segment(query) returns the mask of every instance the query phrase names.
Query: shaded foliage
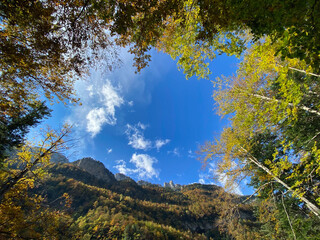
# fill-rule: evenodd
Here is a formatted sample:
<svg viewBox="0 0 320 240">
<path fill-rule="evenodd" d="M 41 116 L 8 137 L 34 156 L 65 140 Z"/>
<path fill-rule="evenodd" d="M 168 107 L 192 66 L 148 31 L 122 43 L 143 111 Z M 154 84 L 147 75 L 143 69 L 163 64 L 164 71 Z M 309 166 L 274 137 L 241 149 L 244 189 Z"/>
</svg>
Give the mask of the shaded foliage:
<svg viewBox="0 0 320 240">
<path fill-rule="evenodd" d="M 21 146 L 25 140 L 25 137 L 31 127 L 35 127 L 38 123 L 46 117 L 50 116 L 50 110 L 45 106 L 44 102 L 35 102 L 29 104 L 28 108 L 24 109 L 25 110 L 17 109 L 13 115 L 2 115 L 0 118 L 0 164 L 2 163 L 5 157 L 8 157 L 8 152 L 12 151 L 13 148 Z"/>
</svg>

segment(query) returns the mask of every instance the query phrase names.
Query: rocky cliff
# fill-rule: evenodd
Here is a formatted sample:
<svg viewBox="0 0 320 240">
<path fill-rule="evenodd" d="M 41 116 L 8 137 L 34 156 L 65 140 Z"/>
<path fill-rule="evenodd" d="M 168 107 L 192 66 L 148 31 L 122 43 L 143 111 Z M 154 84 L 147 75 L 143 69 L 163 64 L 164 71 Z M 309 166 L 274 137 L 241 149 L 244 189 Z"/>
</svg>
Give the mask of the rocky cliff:
<svg viewBox="0 0 320 240">
<path fill-rule="evenodd" d="M 165 182 L 164 184 L 164 188 L 169 188 L 173 190 L 180 190 L 184 187 L 182 185 L 178 184 L 174 184 L 173 181 L 171 181 L 168 183 Z"/>
<path fill-rule="evenodd" d="M 116 182 L 116 180 L 113 174 L 106 168 L 102 162 L 92 159 L 94 158 L 86 157 L 71 163 L 82 169 L 86 171 L 91 174 L 97 178 L 105 181 L 109 183 Z"/>
<path fill-rule="evenodd" d="M 133 179 L 121 173 L 118 173 L 114 175 L 116 180 L 119 181 L 124 181 L 135 182 Z"/>
</svg>

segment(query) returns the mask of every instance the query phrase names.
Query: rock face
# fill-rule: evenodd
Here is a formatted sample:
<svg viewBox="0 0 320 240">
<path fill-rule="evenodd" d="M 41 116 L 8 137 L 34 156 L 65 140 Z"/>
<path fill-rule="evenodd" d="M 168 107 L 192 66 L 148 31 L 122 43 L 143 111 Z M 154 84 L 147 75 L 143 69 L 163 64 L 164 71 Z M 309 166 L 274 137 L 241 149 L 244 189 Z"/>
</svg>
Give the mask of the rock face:
<svg viewBox="0 0 320 240">
<path fill-rule="evenodd" d="M 54 163 L 69 163 L 69 161 L 63 154 L 55 152 L 54 151 L 51 155 L 51 157 L 50 161 Z"/>
<path fill-rule="evenodd" d="M 138 185 L 143 186 L 150 186 L 153 185 L 149 182 L 143 180 L 139 180 L 137 183 Z"/>
<path fill-rule="evenodd" d="M 116 180 L 119 181 L 128 181 L 135 182 L 133 179 L 121 173 L 118 173 L 114 175 Z"/>
<path fill-rule="evenodd" d="M 159 184 L 153 184 L 149 182 L 142 180 L 140 180 L 136 183 L 140 186 L 152 186 L 161 187 L 161 185 Z"/>
<path fill-rule="evenodd" d="M 170 183 L 164 183 L 164 188 L 169 188 L 173 190 L 180 190 L 184 187 L 182 185 L 178 184 L 174 184 L 173 181 L 168 182 Z"/>
<path fill-rule="evenodd" d="M 107 169 L 105 167 L 103 163 L 99 161 L 92 159 L 94 158 L 86 157 L 88 158 L 83 158 L 72 163 L 82 169 L 95 176 L 96 178 L 101 179 L 109 183 L 117 182 L 113 174 Z"/>
</svg>

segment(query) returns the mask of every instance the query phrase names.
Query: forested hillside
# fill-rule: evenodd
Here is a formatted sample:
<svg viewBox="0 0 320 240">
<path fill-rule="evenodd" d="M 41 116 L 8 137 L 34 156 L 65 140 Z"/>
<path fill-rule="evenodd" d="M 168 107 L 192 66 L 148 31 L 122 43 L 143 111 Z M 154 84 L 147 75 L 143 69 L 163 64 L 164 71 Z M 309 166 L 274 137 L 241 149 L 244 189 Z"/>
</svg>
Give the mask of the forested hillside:
<svg viewBox="0 0 320 240">
<path fill-rule="evenodd" d="M 205 239 L 228 239 L 228 234 L 218 227 L 224 219 L 220 218 L 222 209 L 220 205 L 225 199 L 239 204 L 236 209 L 239 214 L 238 218 L 242 221 L 251 222 L 255 220 L 252 204 L 240 204 L 246 197 L 227 194 L 222 188 L 214 185 L 208 185 L 194 184 L 182 186 L 180 190 L 174 190 L 169 187 L 164 187 L 146 182 L 142 185 L 127 179 L 118 181 L 114 180 L 108 181 L 102 175 L 96 178 L 96 174 L 91 174 L 83 168 L 79 167 L 77 162 L 72 163 L 60 163 L 51 165 L 48 170 L 50 175 L 44 179 L 42 184 L 33 189 L 34 193 L 41 193 L 45 198 L 50 210 L 55 211 L 62 211 L 64 215 L 60 220 L 64 226 L 64 230 L 56 234 L 58 238 L 66 239 L 70 238 L 79 239 Z M 85 159 L 90 163 L 98 163 L 92 159 Z M 102 165 L 95 171 L 106 170 Z M 68 196 L 67 198 L 61 196 Z"/>
</svg>

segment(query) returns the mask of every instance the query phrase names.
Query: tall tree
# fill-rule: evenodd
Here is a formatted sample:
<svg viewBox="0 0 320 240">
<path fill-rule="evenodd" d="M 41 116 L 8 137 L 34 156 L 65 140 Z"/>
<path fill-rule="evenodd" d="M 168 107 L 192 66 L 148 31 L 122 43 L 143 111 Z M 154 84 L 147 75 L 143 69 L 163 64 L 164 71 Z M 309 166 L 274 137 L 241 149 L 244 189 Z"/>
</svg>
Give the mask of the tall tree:
<svg viewBox="0 0 320 240">
<path fill-rule="evenodd" d="M 20 104 L 23 108 L 23 103 L 31 98 L 37 98 L 41 93 L 51 100 L 55 96 L 61 101 L 78 101 L 74 95 L 73 84 L 76 78 L 82 76 L 88 72 L 88 68 L 98 59 L 107 59 L 107 67 L 112 67 L 112 61 L 116 59 L 116 55 L 111 38 L 108 33 L 110 17 L 114 11 L 113 7 L 106 1 L 97 2 L 88 0 L 78 1 L 43 1 L 33 0 L 27 1 L 5 0 L 0 3 L 1 28 L 0 33 L 0 57 L 1 111 L 10 115 L 10 106 Z"/>
<path fill-rule="evenodd" d="M 218 104 L 220 114 L 230 116 L 231 126 L 224 129 L 220 139 L 215 142 L 207 144 L 203 149 L 206 153 L 205 160 L 216 158 L 217 154 L 221 156 L 221 160 L 218 166 L 220 172 L 228 175 L 235 181 L 246 175 L 251 176 L 254 186 L 258 188 L 269 182 L 271 191 L 286 193 L 286 196 L 295 198 L 302 202 L 302 205 L 315 215 L 320 217 L 319 166 L 318 123 L 320 115 L 318 109 L 319 104 L 317 78 L 309 73 L 313 69 L 303 61 L 287 58 L 283 61 L 275 56 L 276 46 L 269 38 L 264 41 L 255 44 L 244 58 L 235 77 L 226 78 L 221 81 L 220 90 L 216 92 L 215 97 Z M 312 125 L 306 125 L 309 121 Z"/>
<path fill-rule="evenodd" d="M 27 106 L 24 106 L 24 109 L 17 107 L 14 110 L 14 106 L 11 106 L 11 115 L 0 114 L 0 164 L 2 164 L 5 157 L 8 157 L 8 153 L 16 147 L 20 147 L 23 143 L 28 132 L 30 127 L 33 127 L 41 121 L 44 118 L 50 115 L 50 110 L 45 106 L 44 102 L 35 101 L 31 101 Z"/>
<path fill-rule="evenodd" d="M 66 141 L 65 137 L 70 133 L 70 127 L 66 126 L 61 132 L 49 131 L 45 134 L 44 139 L 40 142 L 38 146 L 25 144 L 18 149 L 15 155 L 13 154 L 5 159 L 3 166 L 0 170 L 0 212 L 1 216 L 0 225 L 0 238 L 11 239 L 41 239 L 45 238 L 54 239 L 65 239 L 60 234 L 60 230 L 66 231 L 71 222 L 70 217 L 62 211 L 55 211 L 46 206 L 44 197 L 31 191 L 47 174 L 46 168 L 50 163 L 51 152 L 64 150 L 66 146 Z M 60 198 L 68 201 L 68 195 L 65 195 Z"/>
<path fill-rule="evenodd" d="M 318 30 L 320 26 L 319 15 L 320 2 L 314 0 L 302 1 L 280 1 L 276 0 L 266 1 L 258 1 L 244 0 L 240 1 L 230 0 L 225 1 L 219 0 L 196 0 L 174 1 L 170 0 L 162 1 L 142 1 L 129 0 L 116 2 L 116 12 L 112 32 L 120 34 L 120 41 L 124 44 L 133 43 L 131 50 L 136 56 L 138 70 L 146 66 L 151 56 L 146 52 L 152 47 L 156 47 L 160 50 L 168 53 L 174 58 L 178 58 L 178 63 L 186 72 L 187 76 L 197 75 L 201 77 L 209 73 L 203 68 L 214 55 L 221 52 L 238 55 L 244 51 L 247 46 L 245 41 L 254 42 L 266 36 L 270 36 L 275 41 L 282 44 L 277 44 L 276 54 L 281 53 L 281 56 L 290 58 L 304 60 L 313 67 L 314 71 L 318 73 L 319 66 L 320 36 Z M 250 32 L 249 37 L 244 37 L 244 31 Z"/>
</svg>

